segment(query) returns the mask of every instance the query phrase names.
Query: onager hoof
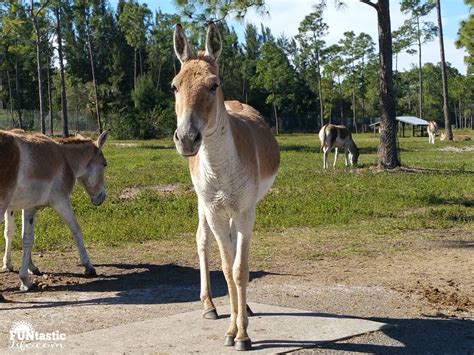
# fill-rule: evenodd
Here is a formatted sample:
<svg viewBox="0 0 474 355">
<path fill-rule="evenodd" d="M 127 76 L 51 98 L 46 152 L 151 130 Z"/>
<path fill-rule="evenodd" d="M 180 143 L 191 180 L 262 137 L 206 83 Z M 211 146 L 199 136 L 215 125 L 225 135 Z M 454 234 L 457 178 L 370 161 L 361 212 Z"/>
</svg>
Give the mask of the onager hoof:
<svg viewBox="0 0 474 355">
<path fill-rule="evenodd" d="M 38 276 L 40 276 L 42 275 L 42 272 L 36 267 L 28 271 L 33 275 Z"/>
<path fill-rule="evenodd" d="M 92 266 L 85 266 L 85 269 L 84 274 L 88 276 L 97 276 L 97 274 L 95 268 Z"/>
<path fill-rule="evenodd" d="M 25 292 L 27 292 L 33 289 L 34 284 L 33 283 L 29 283 L 25 284 L 26 283 L 21 283 L 20 287 L 20 291 Z"/>
<path fill-rule="evenodd" d="M 230 336 L 226 335 L 224 341 L 224 346 L 226 346 L 230 347 L 235 345 L 235 340 L 234 342 L 235 337 L 234 336 Z"/>
<path fill-rule="evenodd" d="M 13 272 L 14 270 L 13 266 L 11 265 L 4 265 L 2 268 L 2 272 Z"/>
<path fill-rule="evenodd" d="M 252 343 L 250 339 L 245 339 L 247 340 L 236 340 L 235 343 L 235 350 L 240 351 L 248 351 L 252 349 Z"/>
<path fill-rule="evenodd" d="M 248 304 L 246 306 L 247 316 L 250 317 L 254 316 L 254 313 L 251 309 Z"/>
<path fill-rule="evenodd" d="M 203 318 L 210 320 L 214 320 L 218 319 L 218 314 L 216 310 L 217 309 L 211 309 L 213 310 L 204 311 L 203 316 Z"/>
</svg>

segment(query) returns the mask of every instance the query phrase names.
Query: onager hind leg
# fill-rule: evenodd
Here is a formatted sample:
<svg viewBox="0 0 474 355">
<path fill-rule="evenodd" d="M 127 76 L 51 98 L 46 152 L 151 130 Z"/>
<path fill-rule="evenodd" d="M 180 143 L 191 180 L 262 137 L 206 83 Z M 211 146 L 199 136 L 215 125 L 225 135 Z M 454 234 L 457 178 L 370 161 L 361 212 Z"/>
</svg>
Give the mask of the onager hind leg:
<svg viewBox="0 0 474 355">
<path fill-rule="evenodd" d="M 335 150 L 335 154 L 333 166 L 335 170 L 336 166 L 338 157 L 338 149 L 336 146 Z"/>
<path fill-rule="evenodd" d="M 14 236 L 15 232 L 15 228 L 14 211 L 6 209 L 4 216 L 5 226 L 4 230 L 5 246 L 5 253 L 3 258 L 3 262 L 2 271 L 13 271 L 13 267 L 11 262 L 12 240 Z"/>
<path fill-rule="evenodd" d="M 20 268 L 19 275 L 21 282 L 20 290 L 27 291 L 31 288 L 32 284 L 30 280 L 28 272 L 31 260 L 31 252 L 34 241 L 34 223 L 35 219 L 36 209 L 31 209 L 27 210 L 22 210 L 22 241 L 23 245 L 22 258 L 22 263 Z"/>
</svg>

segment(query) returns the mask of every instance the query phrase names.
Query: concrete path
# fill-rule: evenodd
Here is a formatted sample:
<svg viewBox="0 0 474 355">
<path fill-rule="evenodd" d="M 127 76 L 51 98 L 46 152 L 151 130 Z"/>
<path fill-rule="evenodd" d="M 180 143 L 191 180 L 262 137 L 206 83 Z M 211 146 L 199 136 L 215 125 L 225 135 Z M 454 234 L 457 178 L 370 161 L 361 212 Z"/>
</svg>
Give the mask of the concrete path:
<svg viewBox="0 0 474 355">
<path fill-rule="evenodd" d="M 203 319 L 199 310 L 143 321 L 130 323 L 119 326 L 72 335 L 67 337 L 61 345 L 63 349 L 43 349 L 36 347 L 34 353 L 54 353 L 63 354 L 80 353 L 101 354 L 182 353 L 212 353 L 216 354 L 231 353 L 238 353 L 232 348 L 223 347 L 224 334 L 228 327 L 229 317 L 228 307 L 219 307 L 218 311 L 220 315 L 219 319 L 215 321 Z M 253 342 L 253 353 L 282 353 L 348 338 L 358 335 L 381 330 L 389 325 L 362 319 L 323 315 L 295 309 L 256 303 L 250 303 L 251 308 L 255 312 L 255 316 L 250 318 L 249 333 Z"/>
</svg>

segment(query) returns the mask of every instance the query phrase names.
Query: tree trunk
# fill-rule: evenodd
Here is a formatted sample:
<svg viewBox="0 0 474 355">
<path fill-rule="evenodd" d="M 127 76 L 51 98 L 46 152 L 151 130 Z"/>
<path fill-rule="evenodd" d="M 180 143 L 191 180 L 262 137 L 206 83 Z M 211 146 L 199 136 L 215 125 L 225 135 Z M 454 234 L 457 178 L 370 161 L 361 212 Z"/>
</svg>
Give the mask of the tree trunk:
<svg viewBox="0 0 474 355">
<path fill-rule="evenodd" d="M 419 18 L 417 18 L 418 38 L 418 60 L 419 68 L 418 66 L 419 80 L 419 116 L 422 120 L 424 116 L 423 93 L 423 82 L 422 67 L 422 63 L 421 42 L 421 34 L 420 29 Z"/>
<path fill-rule="evenodd" d="M 97 85 L 96 81 L 94 65 L 94 61 L 91 43 L 90 36 L 90 30 L 88 24 L 87 25 L 87 42 L 89 54 L 90 63 L 91 67 L 91 71 L 93 82 L 93 86 L 95 98 L 95 103 L 96 117 L 99 130 L 100 133 L 104 132 L 103 131 L 102 122 L 101 122 L 99 106 L 98 95 Z"/>
<path fill-rule="evenodd" d="M 389 0 L 378 0 L 377 5 L 367 0 L 360 1 L 376 9 L 378 19 L 378 32 L 379 52 L 380 68 L 379 72 L 380 94 L 380 101 L 379 99 L 381 113 L 380 120 L 380 141 L 378 153 L 378 167 L 381 169 L 392 169 L 400 166 L 397 148 L 396 135 L 396 114 L 393 88 L 392 65 L 392 43 L 390 17 L 390 9 Z"/>
<path fill-rule="evenodd" d="M 58 7 L 55 10 L 57 24 L 56 28 L 58 45 L 58 52 L 60 72 L 61 92 L 61 101 L 63 120 L 63 137 L 69 137 L 68 120 L 67 102 L 64 69 L 63 50 L 62 45 L 61 26 L 60 11 L 59 7 L 61 6 L 61 0 Z"/>
<path fill-rule="evenodd" d="M 48 96 L 49 110 L 50 130 L 50 136 L 52 137 L 54 134 L 53 112 L 52 95 L 51 74 L 51 68 L 50 57 L 48 54 L 48 66 L 47 71 L 48 91 Z"/>
<path fill-rule="evenodd" d="M 22 114 L 22 99 L 20 82 L 19 77 L 18 58 L 16 54 L 15 59 L 15 76 L 16 86 L 15 90 L 16 98 L 16 107 L 18 118 L 19 123 L 19 127 L 20 129 L 24 129 L 25 128 L 23 123 Z"/>
<path fill-rule="evenodd" d="M 45 120 L 43 109 L 43 91 L 42 84 L 43 82 L 41 64 L 41 45 L 40 30 L 37 21 L 36 16 L 34 13 L 34 4 L 33 0 L 30 0 L 30 15 L 33 27 L 35 32 L 36 38 L 35 42 L 36 48 L 37 69 L 38 81 L 39 103 L 40 126 L 42 135 L 46 133 Z"/>
<path fill-rule="evenodd" d="M 276 106 L 274 100 L 274 99 L 273 100 L 273 107 L 275 119 L 276 125 L 276 135 L 280 134 L 279 133 L 279 124 L 278 119 Z M 274 97 L 275 97 L 274 92 L 273 95 L 273 99 Z"/>
<path fill-rule="evenodd" d="M 133 88 L 136 89 L 137 75 L 137 49 L 135 49 L 134 52 L 134 67 L 133 84 Z"/>
<path fill-rule="evenodd" d="M 8 69 L 7 72 L 7 76 L 9 95 L 9 105 L 11 120 L 11 127 L 14 128 L 14 123 L 13 104 L 13 96 L 12 91 L 10 73 Z"/>
<path fill-rule="evenodd" d="M 448 83 L 445 58 L 444 48 L 443 31 L 442 26 L 441 9 L 440 0 L 436 0 L 436 4 L 438 25 L 438 33 L 440 50 L 441 68 L 442 76 L 443 98 L 443 108 L 445 124 L 445 130 L 446 140 L 453 140 L 453 137 L 449 115 L 448 102 Z"/>
</svg>

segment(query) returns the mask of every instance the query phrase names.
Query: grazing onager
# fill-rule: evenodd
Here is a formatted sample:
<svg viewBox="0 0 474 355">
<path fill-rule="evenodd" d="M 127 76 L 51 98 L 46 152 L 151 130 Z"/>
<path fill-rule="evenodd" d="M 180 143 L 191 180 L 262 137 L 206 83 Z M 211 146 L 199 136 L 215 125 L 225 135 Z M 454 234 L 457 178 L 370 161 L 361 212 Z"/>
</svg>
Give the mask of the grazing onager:
<svg viewBox="0 0 474 355">
<path fill-rule="evenodd" d="M 338 155 L 338 148 L 344 148 L 345 152 L 345 165 L 348 166 L 350 160 L 351 167 L 357 163 L 359 155 L 359 151 L 348 128 L 343 125 L 338 125 L 326 124 L 319 130 L 319 137 L 321 144 L 320 152 L 321 150 L 323 153 L 323 168 L 328 169 L 328 156 L 330 151 L 335 147 L 334 169 L 336 166 Z"/>
<path fill-rule="evenodd" d="M 436 122 L 434 121 L 429 121 L 427 129 L 428 134 L 429 138 L 429 142 L 430 144 L 434 144 L 435 142 L 435 136 L 438 131 L 438 126 Z"/>
<path fill-rule="evenodd" d="M 97 206 L 104 202 L 106 195 L 104 185 L 104 170 L 106 162 L 101 149 L 106 140 L 107 132 L 102 133 L 96 143 L 90 140 L 79 138 L 58 139 L 54 140 L 41 134 L 30 134 L 19 131 L 0 131 L 0 223 L 5 216 L 5 230 L 6 248 L 2 266 L 4 270 L 13 270 L 11 262 L 11 250 L 15 227 L 14 211 L 22 209 L 22 232 L 23 246 L 22 263 L 19 273 L 21 284 L 21 290 L 28 291 L 32 285 L 28 273 L 39 274 L 39 270 L 35 266 L 31 259 L 31 251 L 34 240 L 34 223 L 37 210 L 46 206 L 53 208 L 61 217 L 71 230 L 79 252 L 81 263 L 85 268 L 85 274 L 96 275 L 95 269 L 90 261 L 84 245 L 82 233 L 74 215 L 70 200 L 70 196 L 76 179 L 83 186 L 90 197 L 92 203 Z"/>
<path fill-rule="evenodd" d="M 246 291 L 249 278 L 248 256 L 256 212 L 256 204 L 266 193 L 274 182 L 280 162 L 279 148 L 272 132 L 259 113 L 251 107 L 236 101 L 224 101 L 223 92 L 220 85 L 217 61 L 222 49 L 220 35 L 215 25 L 211 22 L 208 27 L 206 39 L 205 51 L 195 55 L 189 45 L 181 25 L 177 25 L 174 34 L 174 49 L 181 62 L 181 69 L 172 82 L 172 88 L 175 92 L 177 121 L 177 129 L 174 134 L 174 140 L 177 150 L 181 155 L 189 158 L 189 169 L 198 199 L 199 224 L 196 235 L 201 277 L 201 298 L 204 308 L 204 317 L 209 318 L 217 317 L 211 294 L 209 272 L 209 257 L 211 238 L 213 234 L 219 246 L 223 271 L 228 287 L 231 308 L 230 325 L 225 337 L 225 346 L 234 346 L 238 350 L 250 350 L 251 341 L 247 333 L 248 319 L 246 308 Z"/>
</svg>

